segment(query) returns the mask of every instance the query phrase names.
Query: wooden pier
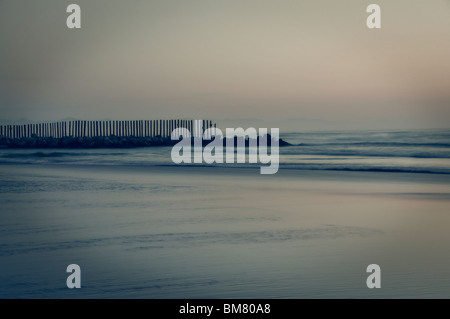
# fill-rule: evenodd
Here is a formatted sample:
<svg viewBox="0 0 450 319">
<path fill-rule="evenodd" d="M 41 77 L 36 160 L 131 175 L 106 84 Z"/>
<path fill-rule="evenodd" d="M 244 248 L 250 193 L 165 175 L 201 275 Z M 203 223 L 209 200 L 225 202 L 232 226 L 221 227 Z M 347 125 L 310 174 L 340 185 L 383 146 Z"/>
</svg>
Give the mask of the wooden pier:
<svg viewBox="0 0 450 319">
<path fill-rule="evenodd" d="M 194 131 L 200 138 L 200 133 L 209 128 L 215 128 L 216 124 L 209 120 L 203 120 L 200 122 L 192 120 L 183 120 L 145 120 L 123 121 L 84 121 L 80 120 L 72 121 L 52 122 L 31 124 L 11 125 L 0 125 L 0 137 L 14 139 L 42 137 L 60 138 L 73 137 L 106 137 L 110 136 L 127 137 L 156 137 L 169 138 L 173 130 L 178 129 L 188 129 L 194 137 Z"/>
</svg>

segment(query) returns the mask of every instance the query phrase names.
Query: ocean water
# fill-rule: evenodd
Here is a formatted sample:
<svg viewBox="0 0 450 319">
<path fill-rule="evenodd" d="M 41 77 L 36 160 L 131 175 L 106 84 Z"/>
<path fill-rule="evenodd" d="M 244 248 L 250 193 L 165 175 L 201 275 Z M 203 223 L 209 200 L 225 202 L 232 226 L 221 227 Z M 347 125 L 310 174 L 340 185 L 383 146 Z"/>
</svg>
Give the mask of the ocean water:
<svg viewBox="0 0 450 319">
<path fill-rule="evenodd" d="M 440 174 L 450 174 L 450 130 L 431 130 L 427 131 L 368 131 L 289 133 L 281 134 L 281 138 L 294 145 L 280 148 L 280 165 L 282 169 L 309 170 L 373 171 L 388 172 L 410 172 Z M 36 164 L 83 165 L 124 165 L 147 166 L 179 166 L 171 161 L 171 147 L 150 147 L 146 148 L 100 149 L 5 149 L 0 152 L 0 164 Z M 213 165 L 228 168 L 238 168 L 258 167 L 262 165 L 227 163 Z M 206 164 L 191 164 L 195 166 L 201 166 Z"/>
<path fill-rule="evenodd" d="M 294 145 L 280 149 L 280 170 L 275 175 L 259 175 L 259 164 L 211 165 L 175 165 L 170 161 L 170 147 L 115 149 L 0 149 L 0 298 L 371 298 L 450 298 L 450 255 L 447 247 L 450 240 L 450 131 L 406 131 L 401 132 L 353 132 L 291 133 L 280 136 Z M 374 262 L 382 268 L 382 289 L 368 289 L 366 267 Z M 66 288 L 66 267 L 70 264 L 80 264 L 82 289 Z"/>
</svg>

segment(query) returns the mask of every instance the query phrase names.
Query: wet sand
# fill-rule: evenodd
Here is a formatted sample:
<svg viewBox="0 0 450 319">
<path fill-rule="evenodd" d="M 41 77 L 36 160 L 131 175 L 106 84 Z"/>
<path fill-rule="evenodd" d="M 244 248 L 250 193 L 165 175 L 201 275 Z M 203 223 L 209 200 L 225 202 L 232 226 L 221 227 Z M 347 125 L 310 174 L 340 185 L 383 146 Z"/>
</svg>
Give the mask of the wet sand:
<svg viewBox="0 0 450 319">
<path fill-rule="evenodd" d="M 0 297 L 27 298 L 332 298 L 357 298 L 372 297 L 395 298 L 450 297 L 450 256 L 446 253 L 450 235 L 450 178 L 445 175 L 280 170 L 276 175 L 260 175 L 257 168 L 174 167 L 59 165 L 0 165 L 1 239 L 0 261 L 1 275 Z M 67 289 L 65 268 L 72 263 L 78 263 L 82 270 L 82 289 L 75 291 Z M 382 271 L 382 288 L 371 290 L 366 287 L 366 266 L 373 263 L 380 264 Z"/>
</svg>

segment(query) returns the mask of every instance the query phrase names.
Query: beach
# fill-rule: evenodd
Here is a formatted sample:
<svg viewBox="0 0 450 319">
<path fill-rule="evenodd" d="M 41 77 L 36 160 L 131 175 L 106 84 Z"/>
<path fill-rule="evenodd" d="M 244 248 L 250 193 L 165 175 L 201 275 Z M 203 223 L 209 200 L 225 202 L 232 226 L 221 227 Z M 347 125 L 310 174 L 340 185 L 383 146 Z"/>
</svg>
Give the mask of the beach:
<svg viewBox="0 0 450 319">
<path fill-rule="evenodd" d="M 68 162 L 23 164 L 4 163 L 0 168 L 0 200 L 2 204 L 0 266 L 0 298 L 371 298 L 448 298 L 450 282 L 450 256 L 446 253 L 449 237 L 450 175 L 442 174 L 302 170 L 282 169 L 275 175 L 260 175 L 258 167 L 224 167 L 159 165 L 155 166 L 114 164 L 106 159 L 93 164 Z M 368 289 L 366 285 L 366 266 L 374 263 L 380 265 L 382 272 L 382 289 Z M 66 266 L 77 263 L 81 268 L 82 289 L 69 290 L 66 286 Z"/>
<path fill-rule="evenodd" d="M 85 1 L 0 1 L 1 40 L 0 83 L 0 299 L 155 299 L 145 311 L 173 316 L 238 316 L 283 317 L 282 310 L 301 315 L 299 299 L 450 298 L 450 49 L 450 1 L 397 0 L 375 3 L 356 1 L 182 1 Z M 270 313 L 250 310 L 258 304 L 271 306 Z M 275 299 L 294 299 L 294 302 L 271 302 Z M 116 311 L 116 306 L 101 306 Z"/>
</svg>

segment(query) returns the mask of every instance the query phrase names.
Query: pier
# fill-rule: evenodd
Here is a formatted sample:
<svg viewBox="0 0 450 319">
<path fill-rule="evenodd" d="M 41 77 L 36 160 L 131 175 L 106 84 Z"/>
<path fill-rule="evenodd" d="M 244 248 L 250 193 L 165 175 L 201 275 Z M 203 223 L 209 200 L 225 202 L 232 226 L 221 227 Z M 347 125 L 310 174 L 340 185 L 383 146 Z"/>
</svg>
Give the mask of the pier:
<svg viewBox="0 0 450 319">
<path fill-rule="evenodd" d="M 194 128 L 194 120 L 186 120 L 178 119 L 176 120 L 143 120 L 121 121 L 106 120 L 102 121 L 85 121 L 81 120 L 39 123 L 14 125 L 0 125 L 0 138 L 16 139 L 37 137 L 38 138 L 43 138 L 47 137 L 51 138 L 82 137 L 82 138 L 107 137 L 113 136 L 118 137 L 155 137 L 170 138 L 172 131 L 179 128 L 185 128 L 192 132 L 199 134 L 209 128 L 216 127 L 216 124 L 209 120 L 204 120 L 200 123 L 201 127 Z"/>
</svg>

